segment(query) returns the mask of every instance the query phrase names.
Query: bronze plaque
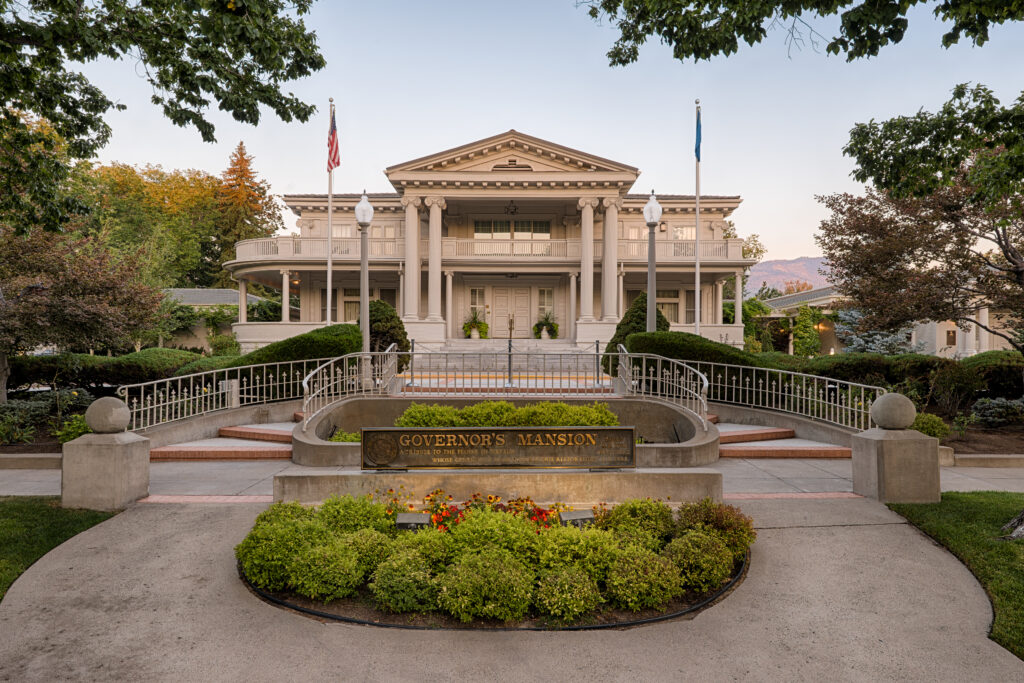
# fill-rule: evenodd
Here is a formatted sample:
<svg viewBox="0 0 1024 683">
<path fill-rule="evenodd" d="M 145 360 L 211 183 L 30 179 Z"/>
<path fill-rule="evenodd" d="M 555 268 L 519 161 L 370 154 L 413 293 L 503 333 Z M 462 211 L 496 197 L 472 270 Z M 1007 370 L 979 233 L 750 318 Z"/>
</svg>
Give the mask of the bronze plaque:
<svg viewBox="0 0 1024 683">
<path fill-rule="evenodd" d="M 432 468 L 455 469 L 505 468 L 635 468 L 634 427 L 558 427 L 474 428 L 363 428 L 361 435 L 361 469 L 413 469 Z"/>
</svg>

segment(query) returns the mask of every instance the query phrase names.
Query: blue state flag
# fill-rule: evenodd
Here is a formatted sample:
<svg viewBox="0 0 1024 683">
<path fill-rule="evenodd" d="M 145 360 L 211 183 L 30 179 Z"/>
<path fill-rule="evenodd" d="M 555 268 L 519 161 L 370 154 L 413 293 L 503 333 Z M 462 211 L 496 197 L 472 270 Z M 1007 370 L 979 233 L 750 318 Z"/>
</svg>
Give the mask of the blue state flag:
<svg viewBox="0 0 1024 683">
<path fill-rule="evenodd" d="M 696 159 L 699 163 L 701 160 L 701 116 L 700 111 L 698 108 L 696 123 L 696 132 L 695 153 Z"/>
</svg>

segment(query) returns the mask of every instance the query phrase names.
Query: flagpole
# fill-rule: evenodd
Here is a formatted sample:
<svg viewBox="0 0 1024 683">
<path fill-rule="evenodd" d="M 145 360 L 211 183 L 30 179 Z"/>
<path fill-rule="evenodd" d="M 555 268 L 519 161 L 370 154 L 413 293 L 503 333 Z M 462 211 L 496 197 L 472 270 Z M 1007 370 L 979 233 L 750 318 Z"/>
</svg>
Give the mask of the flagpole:
<svg viewBox="0 0 1024 683">
<path fill-rule="evenodd" d="M 329 168 L 328 189 L 327 238 L 327 273 L 326 316 L 326 326 L 331 325 L 332 319 L 332 307 L 333 283 L 332 279 L 333 263 L 333 245 L 332 243 L 333 231 L 332 221 L 333 217 L 333 168 Z M 329 98 L 330 104 L 330 115 L 333 124 L 335 108 L 333 101 L 333 97 Z"/>
<path fill-rule="evenodd" d="M 695 232 L 695 333 L 700 337 L 701 305 L 701 279 L 700 260 L 701 256 L 700 243 L 700 118 L 700 99 L 695 100 L 697 120 L 697 136 L 695 148 L 696 155 L 695 220 L 696 225 Z"/>
</svg>

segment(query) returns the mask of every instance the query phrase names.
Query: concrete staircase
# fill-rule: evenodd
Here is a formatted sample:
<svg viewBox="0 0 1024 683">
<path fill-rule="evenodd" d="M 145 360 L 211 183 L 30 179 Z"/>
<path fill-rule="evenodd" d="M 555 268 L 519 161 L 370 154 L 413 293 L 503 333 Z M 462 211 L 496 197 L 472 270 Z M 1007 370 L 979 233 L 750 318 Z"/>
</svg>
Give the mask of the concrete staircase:
<svg viewBox="0 0 1024 683">
<path fill-rule="evenodd" d="M 795 433 L 792 429 L 725 423 L 718 423 L 720 434 L 720 457 L 725 458 L 850 458 L 852 453 L 850 448 L 795 437 Z"/>
<path fill-rule="evenodd" d="M 151 449 L 150 460 L 154 462 L 180 461 L 257 460 L 289 460 L 292 454 L 292 429 L 295 423 L 271 423 L 273 424 L 243 425 L 220 428 L 218 437 L 164 446 Z M 297 413 L 294 419 L 297 421 L 302 418 Z"/>
</svg>

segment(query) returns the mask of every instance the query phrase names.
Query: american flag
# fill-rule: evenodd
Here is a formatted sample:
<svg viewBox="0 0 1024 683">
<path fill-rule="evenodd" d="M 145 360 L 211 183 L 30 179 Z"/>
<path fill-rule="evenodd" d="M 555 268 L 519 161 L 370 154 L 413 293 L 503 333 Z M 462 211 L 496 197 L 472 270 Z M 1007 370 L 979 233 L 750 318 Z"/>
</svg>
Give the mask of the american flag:
<svg viewBox="0 0 1024 683">
<path fill-rule="evenodd" d="M 327 144 L 328 150 L 328 154 L 327 169 L 329 173 L 335 168 L 340 165 L 340 155 L 337 131 L 335 120 L 334 108 L 332 104 L 331 109 L 331 118 Z"/>
</svg>

